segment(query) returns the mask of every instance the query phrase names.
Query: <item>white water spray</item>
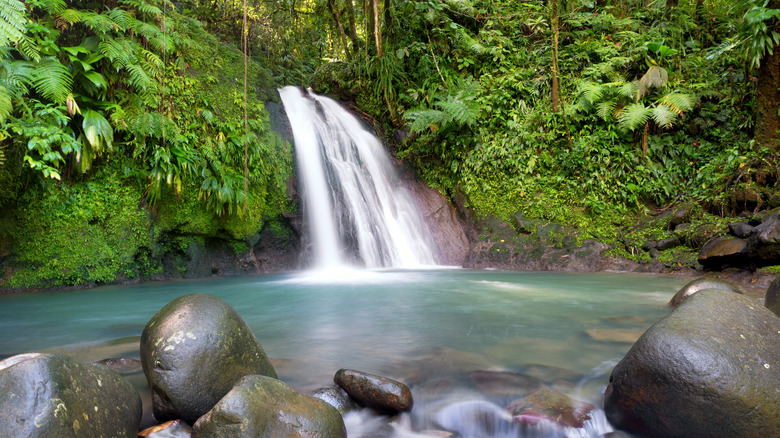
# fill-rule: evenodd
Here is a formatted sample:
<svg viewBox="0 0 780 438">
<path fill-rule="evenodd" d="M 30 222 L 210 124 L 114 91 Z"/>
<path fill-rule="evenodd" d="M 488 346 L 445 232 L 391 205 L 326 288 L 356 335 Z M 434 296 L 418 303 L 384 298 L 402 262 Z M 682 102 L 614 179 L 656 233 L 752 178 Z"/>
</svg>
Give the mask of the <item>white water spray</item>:
<svg viewBox="0 0 780 438">
<path fill-rule="evenodd" d="M 298 87 L 285 87 L 279 91 L 292 128 L 304 198 L 304 208 L 310 228 L 316 268 L 329 269 L 353 263 L 368 268 L 400 267 L 413 268 L 436 264 L 433 246 L 422 218 L 408 193 L 401 185 L 388 154 L 379 140 L 362 126 L 361 122 L 334 100 L 320 96 Z"/>
</svg>

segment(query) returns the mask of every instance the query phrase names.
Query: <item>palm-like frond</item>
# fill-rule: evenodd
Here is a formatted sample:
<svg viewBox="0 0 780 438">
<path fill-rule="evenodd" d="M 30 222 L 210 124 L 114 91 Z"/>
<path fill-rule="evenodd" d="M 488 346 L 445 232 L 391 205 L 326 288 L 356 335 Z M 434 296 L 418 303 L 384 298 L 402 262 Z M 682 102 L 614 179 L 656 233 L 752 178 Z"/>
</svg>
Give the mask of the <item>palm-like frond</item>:
<svg viewBox="0 0 780 438">
<path fill-rule="evenodd" d="M 656 65 L 652 65 L 639 81 L 638 86 L 639 88 L 636 96 L 636 100 L 641 99 L 651 87 L 662 88 L 668 81 L 668 72 L 663 68 Z"/>
<path fill-rule="evenodd" d="M 38 49 L 37 45 L 29 36 L 23 35 L 17 42 L 17 51 L 21 53 L 26 59 L 31 60 L 36 62 L 40 61 L 41 57 L 41 53 Z"/>
<path fill-rule="evenodd" d="M 152 90 L 151 89 L 155 83 L 143 66 L 136 64 L 129 64 L 127 68 L 131 85 L 140 93 L 145 93 Z"/>
<path fill-rule="evenodd" d="M 479 112 L 479 104 L 473 99 L 459 93 L 455 96 L 449 96 L 446 100 L 436 102 L 436 105 L 447 114 L 447 118 L 460 125 L 466 125 L 470 126 L 475 123 Z"/>
<path fill-rule="evenodd" d="M 674 91 L 664 96 L 660 99 L 659 103 L 665 106 L 678 115 L 691 110 L 695 103 L 695 96 L 691 94 Z"/>
<path fill-rule="evenodd" d="M 652 117 L 656 124 L 662 128 L 668 128 L 672 126 L 676 120 L 678 114 L 665 105 L 658 105 L 653 108 Z"/>
<path fill-rule="evenodd" d="M 26 8 L 22 2 L 18 0 L 0 0 L 0 46 L 7 46 L 19 40 L 25 32 L 26 26 L 26 19 L 27 13 Z"/>
<path fill-rule="evenodd" d="M 72 76 L 68 68 L 53 57 L 47 57 L 42 59 L 36 64 L 34 73 L 33 84 L 36 90 L 46 98 L 54 102 L 59 103 L 63 102 L 71 91 L 73 80 Z"/>
<path fill-rule="evenodd" d="M 617 88 L 618 94 L 622 96 L 627 98 L 632 99 L 637 95 L 638 89 L 638 84 L 635 82 L 624 82 Z"/>
<path fill-rule="evenodd" d="M 625 107 L 618 116 L 619 125 L 632 131 L 641 126 L 645 125 L 653 113 L 653 107 L 647 107 L 641 102 L 635 102 Z"/>
<path fill-rule="evenodd" d="M 88 12 L 84 14 L 83 23 L 94 32 L 99 35 L 108 33 L 112 31 L 118 30 L 118 26 L 113 22 L 109 16 L 99 13 Z"/>
</svg>

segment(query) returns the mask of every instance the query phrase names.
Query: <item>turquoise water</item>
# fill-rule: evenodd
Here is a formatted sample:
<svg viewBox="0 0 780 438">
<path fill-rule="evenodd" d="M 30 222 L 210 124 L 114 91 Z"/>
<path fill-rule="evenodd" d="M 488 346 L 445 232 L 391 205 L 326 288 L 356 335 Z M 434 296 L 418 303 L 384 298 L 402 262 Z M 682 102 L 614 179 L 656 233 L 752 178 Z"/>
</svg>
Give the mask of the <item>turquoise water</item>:
<svg viewBox="0 0 780 438">
<path fill-rule="evenodd" d="M 667 302 L 689 279 L 656 275 L 612 273 L 552 273 L 445 270 L 345 272 L 325 278 L 304 274 L 289 274 L 146 283 L 138 285 L 98 287 L 86 290 L 21 294 L 0 296 L 0 357 L 67 346 L 73 350 L 110 345 L 112 340 L 140 336 L 146 322 L 169 301 L 187 293 L 202 292 L 218 296 L 233 306 L 245 320 L 274 362 L 281 379 L 303 391 L 331 384 L 334 373 L 342 367 L 387 375 L 418 386 L 449 373 L 469 372 L 479 369 L 545 375 L 559 373 L 569 394 L 599 405 L 600 389 L 605 386 L 612 366 L 630 349 L 631 341 L 610 338 L 643 331 L 668 312 Z M 96 347 L 91 354 L 117 354 L 137 357 L 137 351 Z"/>
</svg>

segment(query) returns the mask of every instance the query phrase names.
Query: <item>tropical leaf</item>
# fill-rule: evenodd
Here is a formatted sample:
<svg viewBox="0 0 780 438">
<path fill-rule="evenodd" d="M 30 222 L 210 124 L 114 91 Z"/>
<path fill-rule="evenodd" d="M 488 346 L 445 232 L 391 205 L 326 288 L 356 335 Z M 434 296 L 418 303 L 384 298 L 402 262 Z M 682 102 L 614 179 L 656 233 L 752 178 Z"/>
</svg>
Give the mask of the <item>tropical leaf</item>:
<svg viewBox="0 0 780 438">
<path fill-rule="evenodd" d="M 82 125 L 84 135 L 93 152 L 99 156 L 104 150 L 112 148 L 113 140 L 113 130 L 107 119 L 101 114 L 93 110 L 85 110 Z M 89 148 L 81 148 L 85 150 Z"/>
<path fill-rule="evenodd" d="M 112 64 L 115 68 L 126 68 L 130 61 L 132 51 L 131 50 L 128 40 L 120 37 L 116 38 L 103 38 L 98 45 L 100 53 L 110 60 Z"/>
<path fill-rule="evenodd" d="M 71 91 L 73 80 L 72 76 L 68 68 L 53 57 L 46 57 L 36 63 L 33 75 L 33 87 L 46 98 L 57 103 L 63 103 L 68 95 Z"/>
<path fill-rule="evenodd" d="M 653 111 L 653 107 L 647 107 L 641 102 L 635 102 L 625 107 L 618 116 L 618 120 L 621 127 L 628 129 L 632 131 L 641 126 L 644 126 L 652 115 Z"/>
<path fill-rule="evenodd" d="M 16 43 L 17 51 L 21 53 L 27 60 L 31 60 L 37 62 L 41 61 L 41 54 L 39 50 L 35 41 L 31 38 L 25 35 L 23 35 Z"/>
<path fill-rule="evenodd" d="M 623 82 L 617 89 L 618 94 L 626 98 L 633 99 L 637 95 L 638 89 L 638 82 Z"/>
<path fill-rule="evenodd" d="M 57 17 L 60 21 L 70 24 L 69 25 L 77 24 L 84 21 L 87 15 L 94 15 L 94 13 L 89 11 L 85 11 L 74 9 L 66 9 L 59 13 Z"/>
<path fill-rule="evenodd" d="M 8 46 L 18 41 L 22 36 L 26 30 L 27 12 L 25 5 L 20 0 L 0 0 L 0 46 Z"/>
<path fill-rule="evenodd" d="M 652 117 L 656 124 L 662 128 L 668 128 L 672 126 L 676 120 L 678 114 L 671 110 L 668 106 L 664 105 L 658 105 L 653 108 Z"/>
<path fill-rule="evenodd" d="M 4 72 L 0 77 L 0 85 L 5 86 L 10 94 L 14 96 L 26 94 L 29 86 L 33 83 L 35 76 L 35 70 L 34 66 L 31 62 L 22 60 L 8 62 L 3 62 L 0 65 L 0 72 Z"/>
</svg>

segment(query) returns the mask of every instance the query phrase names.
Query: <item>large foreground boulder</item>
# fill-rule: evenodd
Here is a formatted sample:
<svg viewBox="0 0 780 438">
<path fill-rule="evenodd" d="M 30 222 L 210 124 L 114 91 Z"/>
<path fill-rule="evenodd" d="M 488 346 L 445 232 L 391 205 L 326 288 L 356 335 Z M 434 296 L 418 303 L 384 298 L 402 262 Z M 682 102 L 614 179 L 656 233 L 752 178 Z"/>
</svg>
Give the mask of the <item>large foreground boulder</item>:
<svg viewBox="0 0 780 438">
<path fill-rule="evenodd" d="M 647 437 L 681 438 L 714 437 L 780 437 L 780 319 L 750 297 L 728 291 L 711 289 L 699 291 L 646 331 L 614 369 L 605 396 L 605 414 L 614 426 Z"/>
<path fill-rule="evenodd" d="M 141 398 L 133 386 L 118 373 L 102 365 L 81 363 L 65 355 L 35 353 L 13 356 L 0 363 L 0 436 L 33 438 L 38 437 L 136 437 L 141 417 Z"/>
<path fill-rule="evenodd" d="M 668 304 L 672 307 L 676 307 L 696 292 L 707 289 L 718 289 L 730 291 L 741 294 L 743 293 L 734 285 L 726 281 L 714 278 L 707 277 L 703 277 L 691 281 L 680 289 L 672 298 Z"/>
<path fill-rule="evenodd" d="M 193 425 L 192 438 L 276 437 L 347 438 L 346 428 L 340 413 L 332 406 L 322 400 L 297 392 L 281 381 L 264 376 L 253 375 L 243 377 L 231 391 Z"/>
<path fill-rule="evenodd" d="M 276 374 L 260 344 L 244 321 L 231 306 L 219 298 L 206 294 L 199 293 L 182 296 L 172 301 L 162 309 L 148 322 L 141 337 L 140 350 L 142 365 L 152 391 L 153 414 L 158 421 L 165 421 L 180 418 L 191 424 L 208 411 L 245 375 L 263 375 L 275 378 Z"/>
</svg>

